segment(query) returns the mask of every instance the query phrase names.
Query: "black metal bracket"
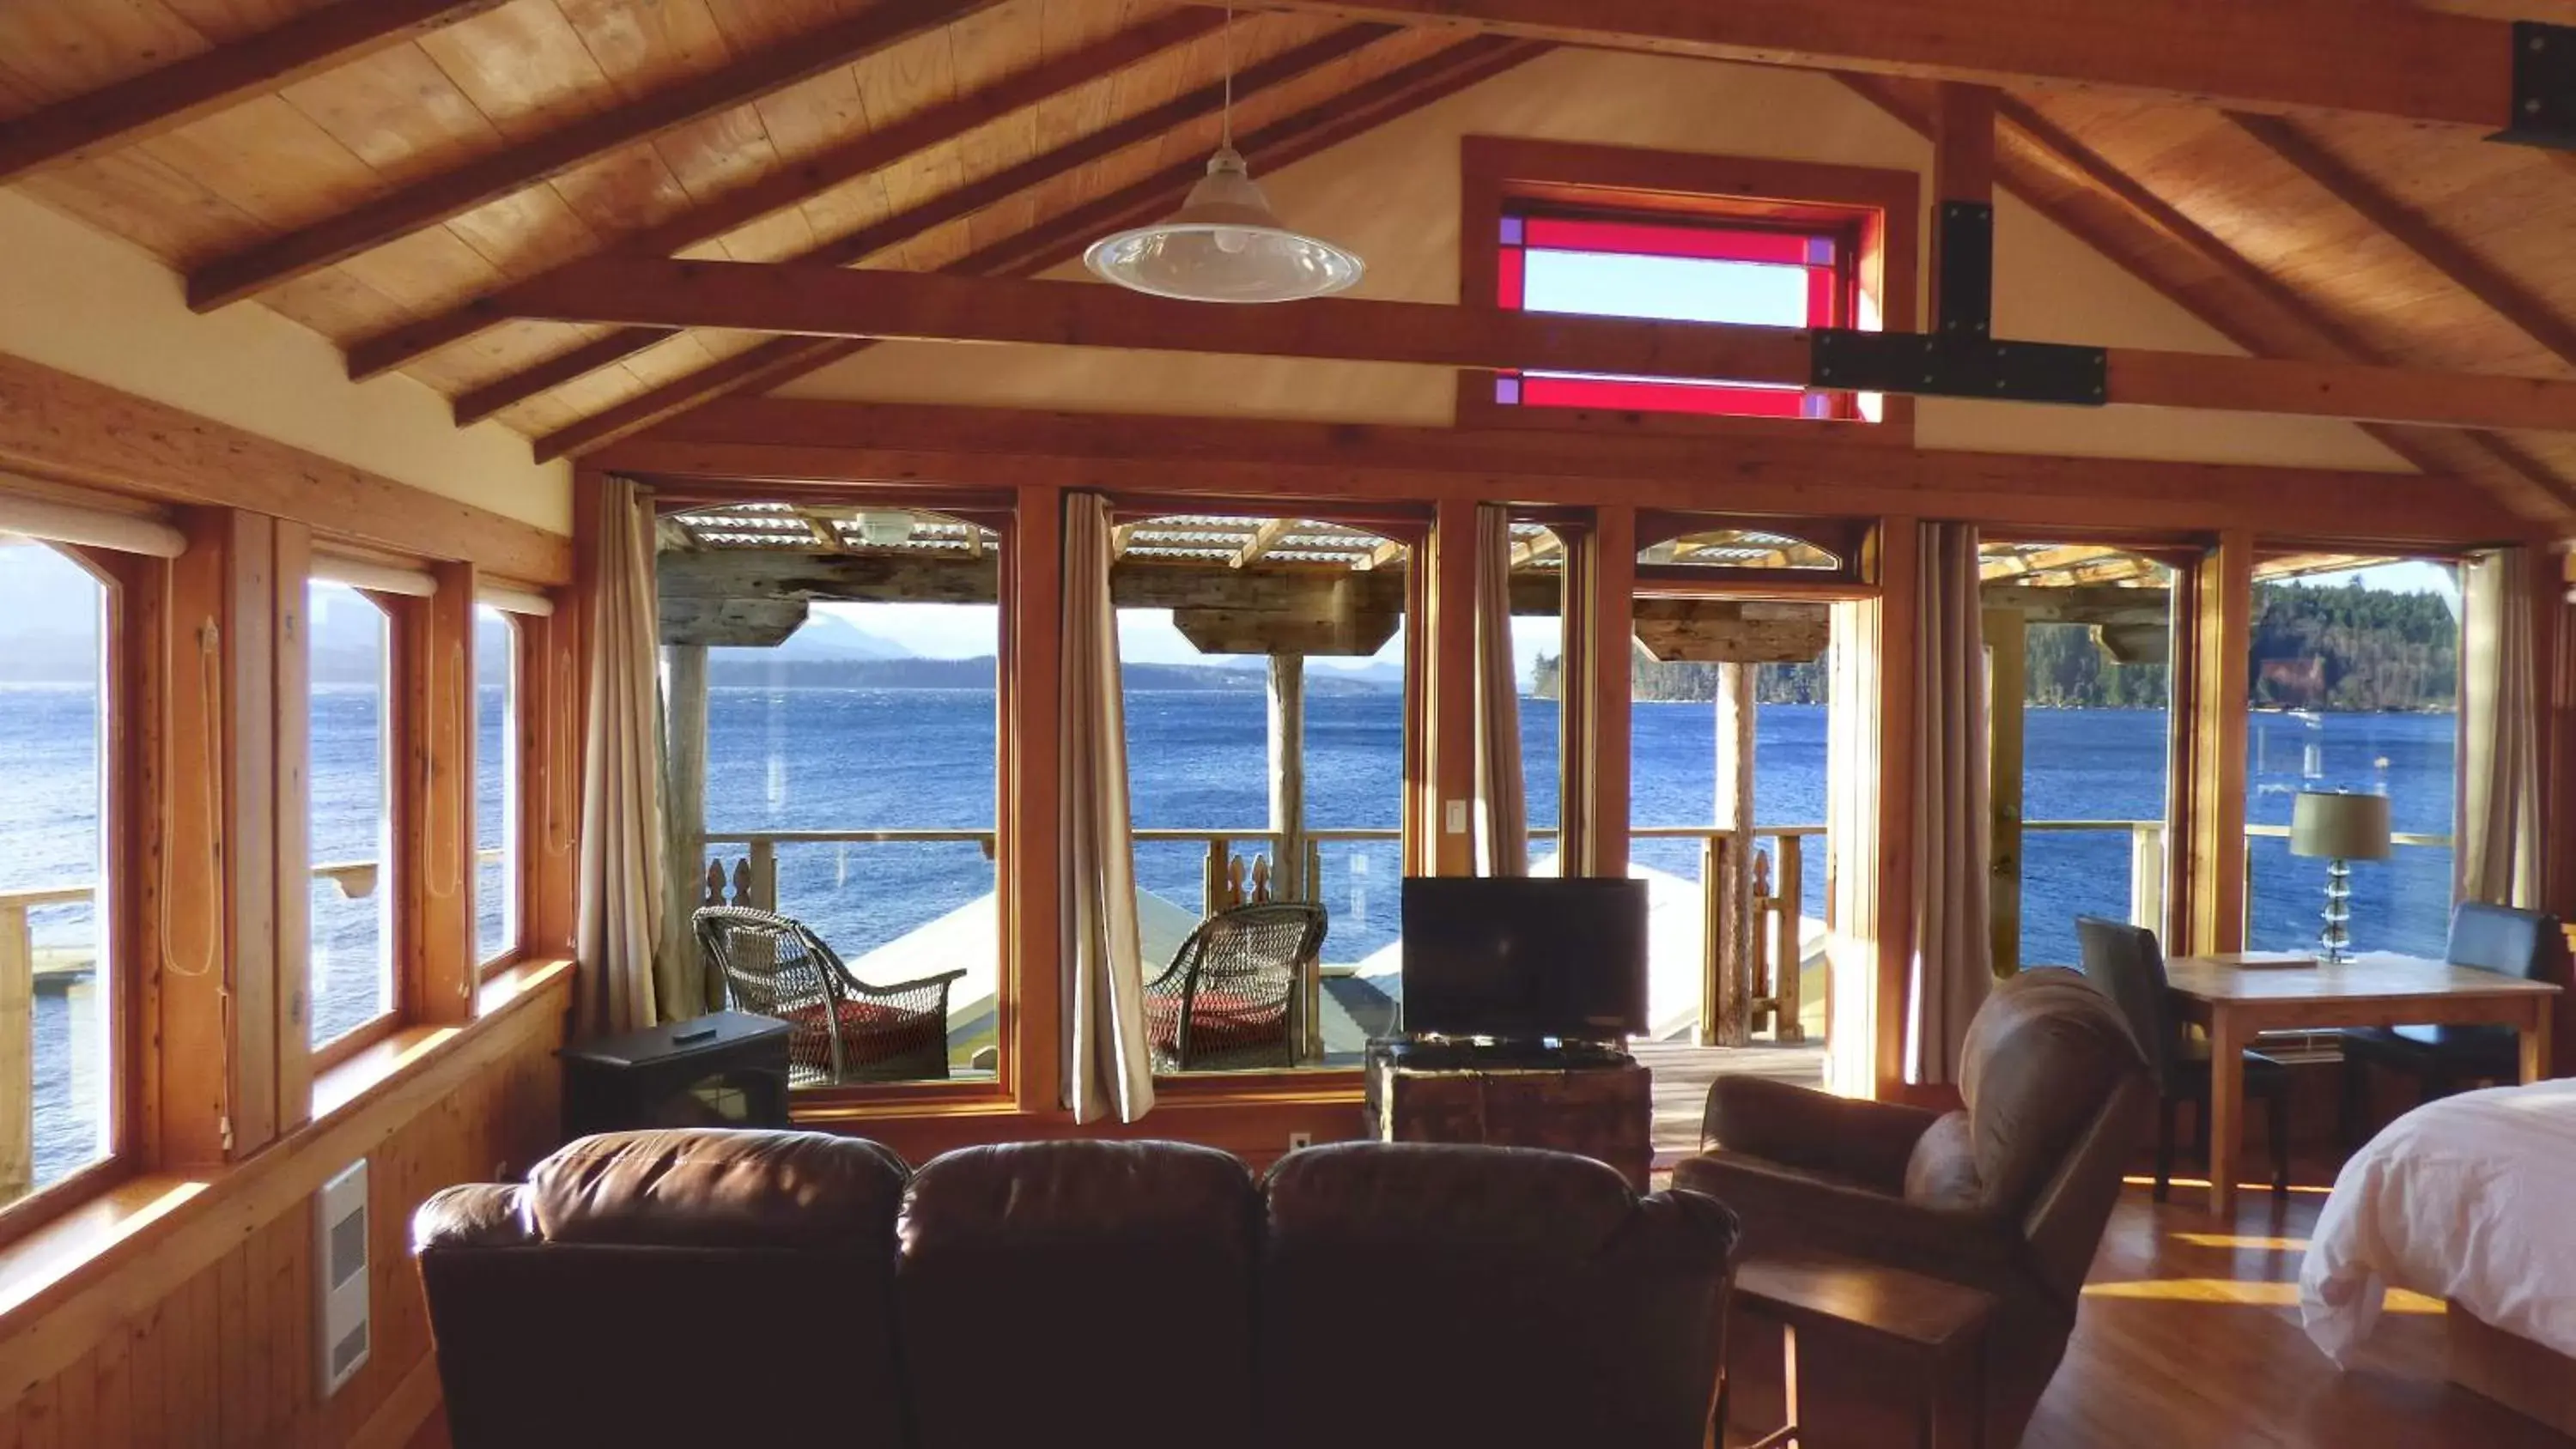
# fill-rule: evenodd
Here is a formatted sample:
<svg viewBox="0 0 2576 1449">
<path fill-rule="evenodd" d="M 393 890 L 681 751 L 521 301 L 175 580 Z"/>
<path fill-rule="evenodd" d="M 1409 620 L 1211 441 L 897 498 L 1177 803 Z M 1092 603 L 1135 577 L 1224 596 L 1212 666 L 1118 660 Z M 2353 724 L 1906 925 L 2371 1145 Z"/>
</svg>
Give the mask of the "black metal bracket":
<svg viewBox="0 0 2576 1449">
<path fill-rule="evenodd" d="M 2508 127 L 2488 139 L 2559 150 L 2576 150 L 2576 28 L 2531 21 L 2518 21 L 2511 26 L 2511 119 Z"/>
<path fill-rule="evenodd" d="M 1994 269 L 1994 211 L 1990 203 L 1943 201 L 1937 206 L 1937 275 L 1934 293 L 1938 332 L 1945 337 L 1982 339 L 1990 336 Z"/>
<path fill-rule="evenodd" d="M 2073 345 L 1844 329 L 1817 329 L 1812 332 L 1810 385 L 1828 389 L 2091 406 L 2107 404 L 2107 350 Z"/>
</svg>

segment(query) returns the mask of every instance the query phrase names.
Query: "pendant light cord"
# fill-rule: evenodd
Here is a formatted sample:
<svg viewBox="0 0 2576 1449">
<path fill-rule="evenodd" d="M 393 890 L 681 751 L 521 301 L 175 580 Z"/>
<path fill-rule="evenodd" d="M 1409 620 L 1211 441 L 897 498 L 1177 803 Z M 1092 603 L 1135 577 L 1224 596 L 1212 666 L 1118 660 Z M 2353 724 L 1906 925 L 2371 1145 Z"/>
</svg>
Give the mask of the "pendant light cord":
<svg viewBox="0 0 2576 1449">
<path fill-rule="evenodd" d="M 1223 101 L 1221 116 L 1221 146 L 1231 151 L 1233 145 L 1231 122 L 1232 89 L 1234 76 L 1234 54 L 1232 46 L 1233 6 L 1226 7 L 1222 41 L 1224 62 Z"/>
</svg>

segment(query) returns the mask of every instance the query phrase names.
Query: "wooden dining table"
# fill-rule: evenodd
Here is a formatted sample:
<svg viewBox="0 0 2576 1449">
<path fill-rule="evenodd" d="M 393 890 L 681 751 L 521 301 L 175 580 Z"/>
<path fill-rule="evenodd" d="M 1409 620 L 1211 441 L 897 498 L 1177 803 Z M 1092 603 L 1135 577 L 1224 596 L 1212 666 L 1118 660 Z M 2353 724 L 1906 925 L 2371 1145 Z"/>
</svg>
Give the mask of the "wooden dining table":
<svg viewBox="0 0 2576 1449">
<path fill-rule="evenodd" d="M 2167 964 L 2168 982 L 2181 1016 L 2208 1030 L 2213 1068 L 2209 1121 L 2211 1212 L 2225 1219 L 2233 1216 L 2242 1148 L 2245 1051 L 2259 1031 L 2414 1025 L 2502 1025 L 2519 1032 L 2521 1081 L 2536 1081 L 2548 1072 L 2552 1013 L 2558 985 L 2393 953 L 2364 953 L 2335 966 L 2271 954 L 2172 958 Z"/>
</svg>

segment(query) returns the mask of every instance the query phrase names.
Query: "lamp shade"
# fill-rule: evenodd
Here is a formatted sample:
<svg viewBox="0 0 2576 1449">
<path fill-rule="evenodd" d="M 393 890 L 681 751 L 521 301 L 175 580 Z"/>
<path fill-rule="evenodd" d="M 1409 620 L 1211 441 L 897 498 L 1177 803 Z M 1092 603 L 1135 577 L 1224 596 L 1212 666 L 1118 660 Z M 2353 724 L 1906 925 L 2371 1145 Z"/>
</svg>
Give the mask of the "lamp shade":
<svg viewBox="0 0 2576 1449">
<path fill-rule="evenodd" d="M 2385 795 L 2303 791 L 2295 799 L 2289 846 L 2295 856 L 2350 860 L 2386 860 L 2391 854 L 2391 804 Z"/>
<path fill-rule="evenodd" d="M 1357 283 L 1363 272 L 1362 260 L 1347 250 L 1281 226 L 1239 153 L 1228 147 L 1219 150 L 1179 211 L 1166 220 L 1102 238 L 1085 252 L 1086 266 L 1101 278 L 1139 292 L 1185 300 L 1237 303 L 1282 302 L 1340 292 Z"/>
</svg>

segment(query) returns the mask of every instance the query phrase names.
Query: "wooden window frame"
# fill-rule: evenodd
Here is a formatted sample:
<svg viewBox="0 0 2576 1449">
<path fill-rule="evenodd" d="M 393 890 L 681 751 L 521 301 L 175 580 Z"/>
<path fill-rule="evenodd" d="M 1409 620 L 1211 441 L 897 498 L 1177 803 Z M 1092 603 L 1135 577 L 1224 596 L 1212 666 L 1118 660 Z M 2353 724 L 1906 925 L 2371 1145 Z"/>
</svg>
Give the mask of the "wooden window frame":
<svg viewBox="0 0 2576 1449">
<path fill-rule="evenodd" d="M 1462 306 L 1496 308 L 1499 279 L 1498 238 L 1503 217 L 1514 202 L 1540 202 L 1640 216 L 1663 215 L 1678 221 L 1810 220 L 1849 228 L 1855 244 L 1854 276 L 1861 295 L 1875 303 L 1884 329 L 1911 332 L 1917 325 L 1921 177 L 1908 170 L 1475 135 L 1463 138 L 1459 272 Z M 1490 372 L 1458 372 L 1455 421 L 1462 428 L 1544 428 L 1690 436 L 1815 437 L 1817 429 L 1840 429 L 1833 436 L 1909 448 L 1913 443 L 1914 400 L 1889 394 L 1877 424 L 1851 418 L 1797 419 L 1517 406 L 1496 402 Z"/>
<path fill-rule="evenodd" d="M 479 913 L 480 860 L 478 847 L 473 871 L 476 899 L 476 980 L 483 983 L 527 958 L 531 932 L 529 905 L 540 885 L 536 863 L 541 847 L 538 810 L 529 783 L 539 773 L 531 767 L 543 745 L 542 733 L 530 727 L 528 702 L 543 688 L 543 656 L 541 630 L 529 626 L 529 616 L 494 608 L 508 631 L 512 652 L 505 734 L 515 752 L 516 774 L 504 770 L 505 808 L 516 807 L 516 830 L 506 831 L 504 880 L 510 897 L 504 913 L 511 929 L 499 950 L 488 956 L 482 954 Z M 479 713 L 480 658 L 469 658 L 476 706 Z M 479 809 L 479 779 L 471 792 Z M 474 740 L 479 749 L 481 731 L 478 717 Z"/>
<path fill-rule="evenodd" d="M 1424 557 L 1434 521 L 1429 505 L 1299 498 L 1284 494 L 1183 495 L 1137 490 L 1108 493 L 1113 521 L 1121 524 L 1191 514 L 1293 519 L 1362 529 L 1406 548 L 1408 559 L 1400 717 L 1403 729 L 1398 858 L 1408 874 L 1419 842 L 1434 839 L 1436 806 L 1431 794 L 1417 787 L 1429 717 L 1428 692 L 1417 665 L 1427 660 L 1427 634 L 1416 606 L 1423 569 L 1412 564 Z M 1315 1065 L 1154 1074 L 1157 1098 L 1222 1103 L 1275 1088 L 1295 1092 L 1359 1089 L 1363 1073 L 1358 1066 Z M 1149 977 L 1159 966 L 1150 960 L 1144 964 Z"/>
<path fill-rule="evenodd" d="M 148 806 L 143 786 L 142 755 L 159 732 L 137 727 L 142 703 L 151 697 L 145 627 L 154 616 L 148 576 L 160 561 L 107 549 L 42 543 L 90 576 L 102 589 L 100 697 L 100 860 L 106 906 L 95 913 L 104 948 L 96 972 L 96 987 L 109 1016 L 101 1040 L 108 1054 L 99 1079 L 107 1092 L 106 1149 L 98 1159 L 0 1208 L 0 1248 L 57 1220 L 139 1171 L 140 1117 L 143 1095 L 142 1051 L 145 1040 L 139 997 L 135 924 L 143 908 L 138 888 L 149 856 L 141 844 L 140 815 Z"/>
<path fill-rule="evenodd" d="M 989 1113 L 1013 1102 L 1033 1068 L 1052 1078 L 1051 1066 L 1023 1061 L 1017 1024 L 1034 993 L 1015 950 L 1021 911 L 1012 884 L 1031 848 L 1028 833 L 1016 826 L 1018 791 L 1015 756 L 1032 747 L 1054 748 L 1052 724 L 1035 735 L 1016 727 L 1022 704 L 1017 658 L 1030 647 L 1013 602 L 1019 597 L 1024 565 L 1020 543 L 1027 524 L 1016 494 L 987 488 L 912 484 L 836 485 L 821 489 L 784 482 L 709 486 L 684 484 L 656 492 L 657 514 L 754 502 L 818 502 L 929 513 L 994 529 L 996 570 L 994 873 L 998 925 L 995 998 L 996 1068 L 991 1076 L 939 1080 L 828 1084 L 797 1089 L 790 1104 L 799 1122 L 862 1121 L 889 1114 L 907 1117 Z M 560 610 L 547 620 L 549 636 L 566 625 Z"/>
</svg>

